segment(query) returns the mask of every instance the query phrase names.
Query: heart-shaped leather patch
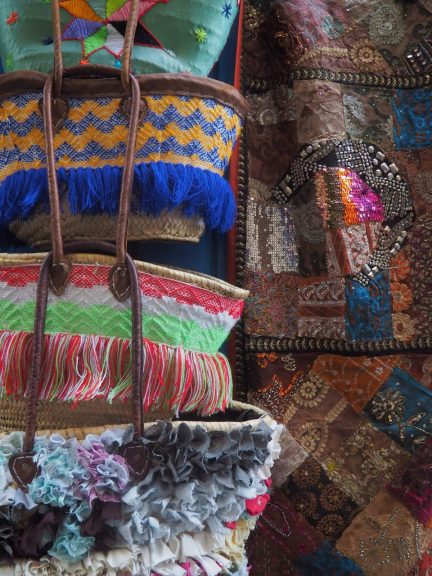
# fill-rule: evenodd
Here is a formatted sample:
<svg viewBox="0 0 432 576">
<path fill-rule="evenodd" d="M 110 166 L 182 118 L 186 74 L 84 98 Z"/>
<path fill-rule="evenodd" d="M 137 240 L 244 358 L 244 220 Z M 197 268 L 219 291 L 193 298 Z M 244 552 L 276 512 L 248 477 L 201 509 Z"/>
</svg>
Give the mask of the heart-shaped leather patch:
<svg viewBox="0 0 432 576">
<path fill-rule="evenodd" d="M 39 470 L 37 465 L 34 461 L 34 453 L 20 453 L 11 457 L 9 461 L 9 469 L 13 478 L 21 489 L 25 492 L 28 492 L 28 486 L 38 474 Z"/>
<path fill-rule="evenodd" d="M 144 445 L 138 442 L 132 442 L 120 448 L 119 452 L 125 459 L 135 480 L 142 481 L 147 475 L 150 470 L 152 462 L 151 451 Z"/>
<path fill-rule="evenodd" d="M 113 267 L 110 272 L 109 277 L 109 283 L 110 289 L 114 296 L 118 301 L 124 301 L 130 296 L 131 292 L 131 286 L 129 273 L 127 268 L 119 267 Z"/>
<path fill-rule="evenodd" d="M 53 125 L 53 129 L 55 133 L 59 131 L 62 127 L 66 118 L 67 118 L 69 111 L 69 105 L 67 100 L 62 99 L 58 98 L 53 100 L 52 105 Z M 42 116 L 44 115 L 43 110 L 43 100 L 39 100 L 39 110 Z"/>
</svg>

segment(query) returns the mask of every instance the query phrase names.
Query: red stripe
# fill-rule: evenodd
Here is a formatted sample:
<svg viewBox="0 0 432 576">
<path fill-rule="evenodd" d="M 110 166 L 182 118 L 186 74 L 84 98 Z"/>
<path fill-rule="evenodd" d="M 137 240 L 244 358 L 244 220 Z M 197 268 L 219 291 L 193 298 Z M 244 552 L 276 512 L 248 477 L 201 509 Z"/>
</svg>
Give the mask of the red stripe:
<svg viewBox="0 0 432 576">
<path fill-rule="evenodd" d="M 170 297 L 182 304 L 201 306 L 207 313 L 216 314 L 222 312 L 226 312 L 236 319 L 240 318 L 243 308 L 243 301 L 219 295 L 211 291 L 185 283 L 141 272 L 139 272 L 140 284 L 143 295 L 156 298 Z M 85 265 L 74 265 L 70 277 L 70 283 L 77 287 L 90 289 L 96 286 L 108 286 L 108 277 L 111 267 L 107 266 Z M 40 268 L 37 264 L 28 266 L 0 267 L 0 281 L 15 287 L 23 287 L 30 283 L 37 283 Z"/>
</svg>

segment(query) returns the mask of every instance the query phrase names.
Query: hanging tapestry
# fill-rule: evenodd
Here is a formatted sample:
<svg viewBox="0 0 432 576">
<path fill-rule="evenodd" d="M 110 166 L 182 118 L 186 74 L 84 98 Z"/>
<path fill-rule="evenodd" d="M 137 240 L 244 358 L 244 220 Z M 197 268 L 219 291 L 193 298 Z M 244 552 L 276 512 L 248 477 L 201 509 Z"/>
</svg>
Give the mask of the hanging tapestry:
<svg viewBox="0 0 432 576">
<path fill-rule="evenodd" d="M 238 386 L 241 394 L 271 411 L 286 427 L 282 456 L 275 480 L 273 495 L 250 542 L 251 576 L 428 576 L 432 563 L 432 278 L 430 261 L 432 246 L 432 2 L 392 0 L 247 0 L 244 13 L 243 88 L 252 110 L 241 156 L 237 248 L 238 279 L 252 294 L 247 302 L 239 349 Z"/>
</svg>

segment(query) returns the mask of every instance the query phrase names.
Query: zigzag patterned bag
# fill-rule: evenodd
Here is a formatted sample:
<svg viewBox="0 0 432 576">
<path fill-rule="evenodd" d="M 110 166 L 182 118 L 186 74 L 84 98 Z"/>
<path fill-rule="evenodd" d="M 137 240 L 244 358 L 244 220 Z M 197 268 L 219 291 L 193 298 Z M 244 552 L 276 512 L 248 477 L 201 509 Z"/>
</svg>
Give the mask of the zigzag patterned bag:
<svg viewBox="0 0 432 576">
<path fill-rule="evenodd" d="M 184 74 L 154 74 L 139 77 L 142 98 L 138 130 L 130 240 L 154 238 L 198 241 L 205 226 L 225 232 L 234 224 L 236 209 L 234 194 L 223 176 L 241 129 L 247 104 L 235 89 L 220 82 Z M 139 0 L 131 3 L 131 20 L 136 23 L 125 35 L 122 69 L 86 65 L 63 72 L 59 3 L 53 2 L 55 58 L 55 146 L 58 177 L 62 192 L 62 220 L 66 241 L 92 238 L 114 240 L 116 228 L 114 219 L 119 207 L 119 195 L 126 141 L 130 100 L 127 89 L 134 32 L 136 28 Z M 35 246 L 49 243 L 49 211 L 43 119 L 39 107 L 46 75 L 36 72 L 15 72 L 0 76 L 0 227 L 10 228 L 22 240 Z"/>
</svg>

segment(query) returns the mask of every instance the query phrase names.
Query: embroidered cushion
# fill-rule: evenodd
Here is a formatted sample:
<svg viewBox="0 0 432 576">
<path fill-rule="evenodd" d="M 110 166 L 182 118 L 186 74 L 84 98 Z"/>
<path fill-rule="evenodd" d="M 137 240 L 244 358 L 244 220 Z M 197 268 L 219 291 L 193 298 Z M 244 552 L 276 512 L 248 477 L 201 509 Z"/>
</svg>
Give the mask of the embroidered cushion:
<svg viewBox="0 0 432 576">
<path fill-rule="evenodd" d="M 218 58 L 225 44 L 238 10 L 237 0 L 192 0 L 185 2 L 178 0 L 141 0 L 140 20 L 135 39 L 133 66 L 135 73 L 174 72 L 189 72 L 199 75 L 207 75 Z M 129 7 L 128 0 L 61 0 L 65 66 L 73 66 L 80 62 L 120 67 L 120 62 Z M 0 4 L 0 56 L 6 71 L 27 69 L 50 72 L 52 68 L 53 52 L 50 3 L 45 0 L 3 0 Z"/>
</svg>

